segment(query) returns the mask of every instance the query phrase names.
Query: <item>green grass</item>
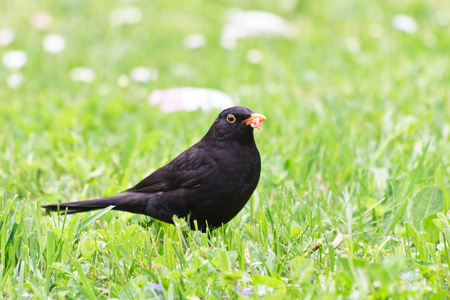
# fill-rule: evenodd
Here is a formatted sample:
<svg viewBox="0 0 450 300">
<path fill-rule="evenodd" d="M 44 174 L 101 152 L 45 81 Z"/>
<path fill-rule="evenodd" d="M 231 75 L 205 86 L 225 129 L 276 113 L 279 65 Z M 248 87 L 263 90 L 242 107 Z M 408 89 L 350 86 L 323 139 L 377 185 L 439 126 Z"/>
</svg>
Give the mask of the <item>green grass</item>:
<svg viewBox="0 0 450 300">
<path fill-rule="evenodd" d="M 294 6 L 291 10 L 275 1 L 125 1 L 43 1 L 0 1 L 0 28 L 13 27 L 17 37 L 11 45 L 0 48 L 0 55 L 15 48 L 26 52 L 29 60 L 22 70 L 24 85 L 12 90 L 5 82 L 11 71 L 0 65 L 0 297 L 13 299 L 103 299 L 110 298 L 133 299 L 235 299 L 239 298 L 270 299 L 449 299 L 450 213 L 450 147 L 449 40 L 450 5 L 444 1 L 280 1 Z M 126 189 L 203 137 L 219 111 L 162 114 L 158 108 L 147 105 L 146 98 L 153 88 L 194 86 L 221 89 L 240 99 L 239 103 L 267 116 L 262 131 L 255 134 L 263 165 L 260 183 L 250 202 L 229 224 L 209 235 L 186 230 L 181 219 L 176 227 L 129 213 L 103 211 L 70 216 L 46 215 L 40 204 L 112 195 Z M 295 40 L 266 36 L 241 40 L 235 50 L 223 50 L 217 42 L 229 7 L 271 11 L 293 22 L 299 31 Z M 117 77 L 140 65 L 158 68 L 160 78 L 148 84 L 131 83 L 126 89 L 117 86 Z M 114 28 L 109 25 L 110 10 L 131 4 L 142 9 L 141 23 Z M 68 44 L 61 54 L 48 54 L 42 50 L 41 41 L 49 31 L 64 35 Z M 393 15 L 408 14 L 418 22 L 418 31 L 412 35 L 391 28 Z M 85 66 L 94 69 L 98 78 L 91 84 L 74 83 L 69 77 L 71 68 Z M 48 11 L 54 17 L 50 30 L 38 31 L 29 26 L 29 18 L 37 11 Z M 208 45 L 195 51 L 183 50 L 183 37 L 197 31 L 205 35 Z M 248 63 L 246 53 L 253 48 L 263 53 L 263 61 L 256 65 Z M 350 237 L 335 250 L 330 244 L 340 232 Z M 346 46 L 357 38 L 361 50 L 353 54 Z M 382 32 L 378 38 L 371 36 L 374 27 Z"/>
</svg>

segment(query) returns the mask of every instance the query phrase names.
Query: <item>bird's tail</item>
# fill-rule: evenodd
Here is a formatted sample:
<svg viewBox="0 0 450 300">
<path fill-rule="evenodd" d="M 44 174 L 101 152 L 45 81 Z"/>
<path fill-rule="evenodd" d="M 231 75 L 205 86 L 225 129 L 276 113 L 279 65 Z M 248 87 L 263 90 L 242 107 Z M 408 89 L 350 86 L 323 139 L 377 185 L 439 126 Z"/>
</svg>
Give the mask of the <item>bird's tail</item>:
<svg viewBox="0 0 450 300">
<path fill-rule="evenodd" d="M 52 211 L 59 211 L 62 213 L 72 214 L 74 213 L 85 212 L 104 208 L 112 205 L 116 206 L 112 209 L 118 210 L 141 214 L 145 214 L 148 201 L 148 195 L 141 193 L 128 193 L 109 197 L 87 200 L 46 205 L 42 205 L 42 208 Z"/>
</svg>

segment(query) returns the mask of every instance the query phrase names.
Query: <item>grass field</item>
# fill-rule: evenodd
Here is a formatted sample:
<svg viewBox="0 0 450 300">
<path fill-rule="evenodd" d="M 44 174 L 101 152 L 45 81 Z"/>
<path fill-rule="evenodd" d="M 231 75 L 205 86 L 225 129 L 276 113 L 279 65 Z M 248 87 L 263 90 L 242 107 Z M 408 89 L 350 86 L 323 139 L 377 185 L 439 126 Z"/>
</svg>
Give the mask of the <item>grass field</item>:
<svg viewBox="0 0 450 300">
<path fill-rule="evenodd" d="M 0 1 L 0 29 L 13 28 L 15 39 L 0 46 L 0 57 L 12 50 L 24 50 L 27 59 L 23 67 L 0 65 L 0 297 L 12 299 L 104 299 L 108 298 L 135 299 L 443 299 L 450 298 L 450 191 L 449 187 L 450 167 L 450 71 L 450 4 L 445 1 L 295 1 L 91 1 L 4 1 Z M 186 230 L 181 219 L 174 227 L 143 216 L 114 211 L 65 216 L 45 213 L 39 205 L 112 195 L 125 190 L 202 138 L 220 110 L 165 113 L 146 102 L 151 90 L 184 86 L 215 88 L 231 94 L 240 104 L 267 116 L 262 131 L 254 134 L 263 160 L 260 184 L 246 207 L 229 224 L 209 235 Z M 234 49 L 223 49 L 218 42 L 229 9 L 270 11 L 290 21 L 298 32 L 294 38 L 266 35 L 240 39 Z M 141 66 L 157 69 L 158 77 L 144 83 L 129 80 L 130 69 Z M 51 32 L 65 38 L 64 50 L 52 54 L 43 49 L 42 40 Z M 199 32 L 207 39 L 204 47 L 191 50 L 183 48 L 184 37 Z M 130 24 L 111 24 L 111 11 L 132 7 Z M 78 67 L 88 68 L 95 73 L 91 83 L 73 81 L 70 74 Z M 330 244 L 340 233 L 349 237 L 335 249 Z M 407 25 L 394 25 L 400 14 Z"/>
</svg>

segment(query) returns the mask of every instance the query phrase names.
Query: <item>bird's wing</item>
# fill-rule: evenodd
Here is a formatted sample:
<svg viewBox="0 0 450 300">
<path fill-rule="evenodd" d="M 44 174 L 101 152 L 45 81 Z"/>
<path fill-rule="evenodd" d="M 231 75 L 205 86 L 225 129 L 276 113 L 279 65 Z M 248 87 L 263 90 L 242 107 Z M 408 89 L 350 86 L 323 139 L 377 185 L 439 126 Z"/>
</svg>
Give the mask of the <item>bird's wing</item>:
<svg viewBox="0 0 450 300">
<path fill-rule="evenodd" d="M 128 192 L 134 192 L 151 193 L 174 190 L 182 188 L 196 187 L 202 184 L 215 170 L 216 161 L 201 150 L 193 147 L 182 153 L 168 164 L 155 171 L 133 187 L 125 191 Z"/>
</svg>

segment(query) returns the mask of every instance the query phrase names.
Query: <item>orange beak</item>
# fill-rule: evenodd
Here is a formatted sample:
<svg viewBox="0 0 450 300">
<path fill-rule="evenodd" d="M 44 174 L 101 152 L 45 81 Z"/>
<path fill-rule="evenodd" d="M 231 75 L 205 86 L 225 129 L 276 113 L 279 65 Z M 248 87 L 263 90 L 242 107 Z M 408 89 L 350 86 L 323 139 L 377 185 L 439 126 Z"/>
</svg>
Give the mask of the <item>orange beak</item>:
<svg viewBox="0 0 450 300">
<path fill-rule="evenodd" d="M 261 126 L 261 124 L 266 118 L 264 115 L 255 113 L 253 114 L 251 114 L 251 116 L 243 121 L 241 122 L 247 125 L 249 125 L 253 128 L 260 130 Z"/>
</svg>

